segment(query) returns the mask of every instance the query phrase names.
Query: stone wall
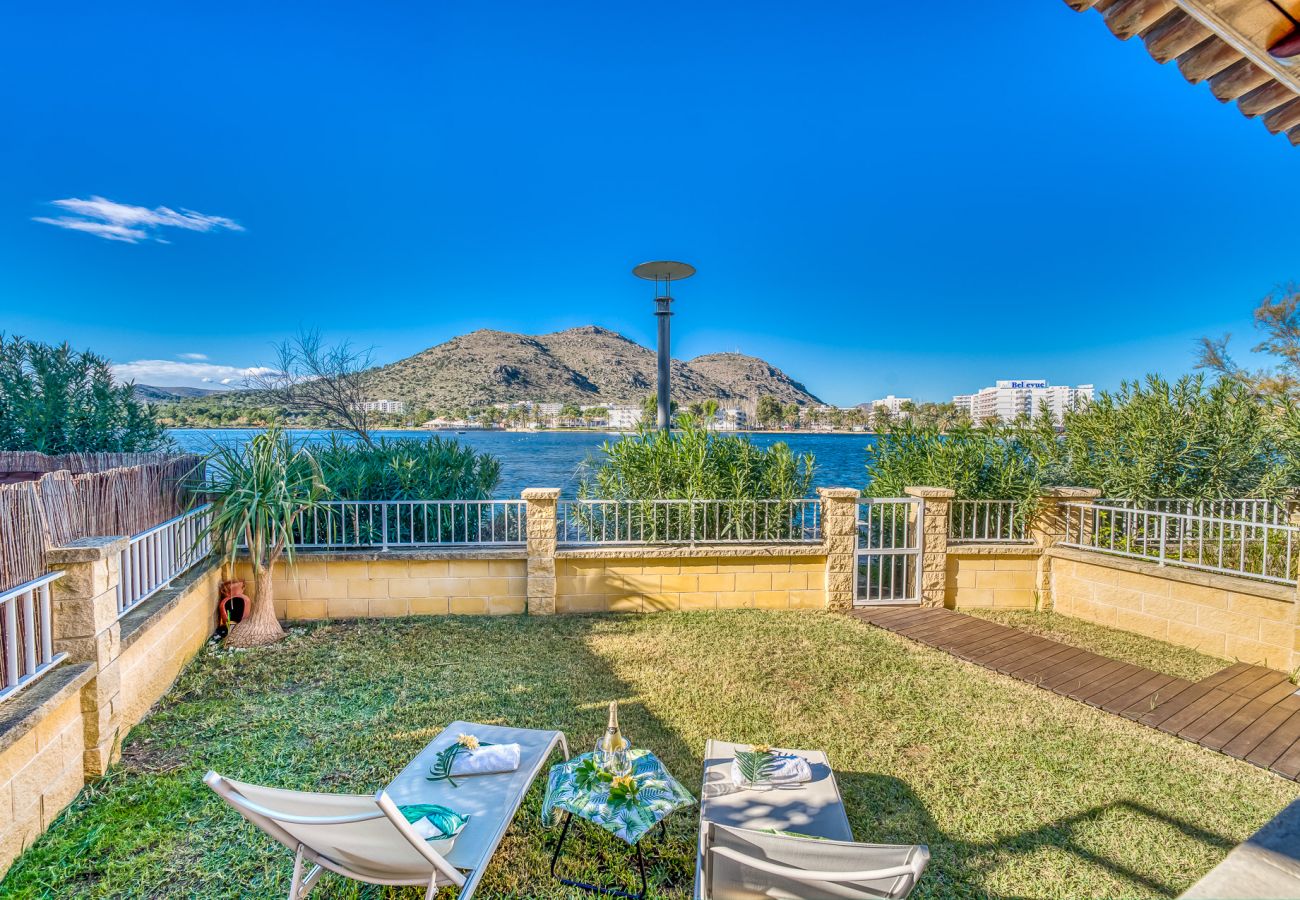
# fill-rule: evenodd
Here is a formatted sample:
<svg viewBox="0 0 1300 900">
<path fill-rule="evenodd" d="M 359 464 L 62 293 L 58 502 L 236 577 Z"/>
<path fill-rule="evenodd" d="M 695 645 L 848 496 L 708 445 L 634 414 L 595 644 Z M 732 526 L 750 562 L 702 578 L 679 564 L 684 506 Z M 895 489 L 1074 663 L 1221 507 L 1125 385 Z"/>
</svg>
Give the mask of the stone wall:
<svg viewBox="0 0 1300 900">
<path fill-rule="evenodd" d="M 1297 608 L 1295 587 L 1199 571 L 1096 552 L 1057 547 L 1050 551 L 1052 590 L 1057 612 L 1196 649 L 1214 655 L 1289 671 L 1297 665 Z"/>
<path fill-rule="evenodd" d="M 300 620 L 458 614 L 516 614 L 525 612 L 527 599 L 526 560 L 522 551 L 428 551 L 350 552 L 299 554 L 293 566 L 281 560 L 274 573 L 272 586 L 277 614 L 281 619 Z M 246 562 L 237 567 L 237 577 L 245 579 L 251 591 L 252 575 Z"/>
<path fill-rule="evenodd" d="M 89 665 L 63 665 L 17 695 L 5 701 L 9 726 L 0 731 L 0 876 L 70 802 L 85 784 L 83 724 L 80 705 L 81 690 L 92 675 Z"/>
<path fill-rule="evenodd" d="M 826 606 L 826 557 L 820 554 L 775 552 L 758 548 L 729 548 L 683 549 L 669 555 L 653 556 L 642 550 L 558 551 L 556 563 L 556 610 L 562 613 L 603 612 L 647 612 L 755 607 L 768 608 L 821 609 Z"/>
<path fill-rule="evenodd" d="M 1009 609 L 1034 609 L 1038 607 L 1038 594 L 1035 583 L 1040 549 L 1032 546 L 950 544 L 947 555 L 945 607 L 956 609 L 975 607 Z"/>
<path fill-rule="evenodd" d="M 212 562 L 196 566 L 170 586 L 121 616 L 116 613 L 117 554 L 125 544 L 126 538 L 85 538 L 48 552 L 50 564 L 65 573 L 52 587 L 55 651 L 68 654 L 68 659 L 0 703 L 0 876 L 89 781 L 101 776 L 119 756 L 122 738 L 170 688 L 176 677 L 213 632 L 220 569 Z"/>
<path fill-rule="evenodd" d="M 556 551 L 548 612 L 651 611 L 751 607 L 786 608 L 825 608 L 826 556 L 803 548 L 739 547 L 714 546 L 670 550 L 619 548 Z M 544 614 L 530 608 L 528 558 L 515 551 L 450 552 L 434 550 L 299 555 L 294 566 L 278 565 L 273 581 L 277 614 L 289 620 L 455 614 Z M 251 583 L 251 574 L 242 563 L 237 574 Z"/>
<path fill-rule="evenodd" d="M 220 568 L 214 565 L 193 570 L 169 590 L 124 616 L 119 661 L 121 684 L 121 727 L 125 730 L 140 722 L 151 708 L 170 688 L 185 667 L 215 631 L 215 605 L 219 594 Z"/>
</svg>

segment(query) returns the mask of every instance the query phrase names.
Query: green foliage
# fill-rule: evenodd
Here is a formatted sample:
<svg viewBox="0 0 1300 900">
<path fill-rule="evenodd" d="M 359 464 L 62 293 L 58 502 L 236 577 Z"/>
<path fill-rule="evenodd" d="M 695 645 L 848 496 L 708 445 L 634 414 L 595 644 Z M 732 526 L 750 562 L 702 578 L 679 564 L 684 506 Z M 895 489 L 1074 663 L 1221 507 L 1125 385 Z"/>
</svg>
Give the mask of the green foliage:
<svg viewBox="0 0 1300 900">
<path fill-rule="evenodd" d="M 949 487 L 959 499 L 1021 499 L 1027 515 L 1045 484 L 1098 488 L 1104 497 L 1142 501 L 1160 498 L 1278 497 L 1300 482 L 1300 411 L 1289 404 L 1262 401 L 1245 384 L 1227 378 L 1208 383 L 1202 376 L 1186 376 L 1173 384 L 1153 374 L 1141 382 L 1124 383 L 1116 393 L 1103 392 L 1089 405 L 1067 412 L 1061 432 L 1046 418 L 1007 425 L 959 426 L 942 434 L 938 427 L 900 421 L 868 451 L 869 494 L 895 497 L 908 485 Z"/>
<path fill-rule="evenodd" d="M 745 437 L 730 435 L 713 435 L 689 418 L 683 420 L 680 430 L 667 434 L 644 428 L 636 435 L 602 445 L 603 462 L 586 461 L 579 489 L 579 497 L 620 500 L 687 499 L 742 500 L 791 500 L 808 496 L 816 463 L 812 454 L 795 455 L 783 441 L 763 450 Z"/>
<path fill-rule="evenodd" d="M 479 453 L 455 440 L 434 437 L 428 440 L 416 438 L 379 439 L 370 447 L 341 439 L 332 434 L 330 442 L 313 450 L 325 482 L 338 500 L 439 500 L 456 499 L 473 500 L 490 499 L 500 481 L 500 462 L 490 454 Z"/>
<path fill-rule="evenodd" d="M 270 569 L 282 553 L 292 558 L 294 529 L 302 513 L 319 509 L 327 491 L 319 465 L 307 449 L 297 446 L 280 429 L 272 428 L 237 446 L 217 445 L 207 458 L 204 491 L 214 503 L 214 511 L 206 532 L 232 566 L 241 549 L 245 549 L 256 572 Z"/>
<path fill-rule="evenodd" d="M 643 426 L 653 427 L 657 422 L 658 408 L 657 393 L 650 393 L 642 400 L 642 415 L 641 422 Z M 670 399 L 669 404 L 670 420 L 676 417 L 679 409 L 677 401 Z"/>
<path fill-rule="evenodd" d="M 74 352 L 67 343 L 56 346 L 0 334 L 0 450 L 37 451 L 52 454 L 79 452 L 133 452 L 165 449 L 171 444 L 163 428 L 146 403 L 137 398 L 131 385 L 115 385 L 109 361 L 89 352 Z"/>
<path fill-rule="evenodd" d="M 1066 415 L 1064 435 L 1056 449 L 1055 467 L 1073 484 L 1099 488 L 1104 496 L 1142 500 L 1170 497 L 1203 499 L 1276 495 L 1287 479 L 1286 460 L 1296 460 L 1297 444 L 1286 439 L 1286 426 L 1300 423 L 1294 414 L 1279 416 L 1273 407 L 1258 401 L 1246 385 L 1226 378 L 1207 384 L 1202 376 L 1187 376 L 1172 384 L 1153 374 L 1142 383 L 1124 383 L 1116 393 L 1102 392 L 1092 404 Z"/>
<path fill-rule="evenodd" d="M 907 486 L 947 487 L 954 490 L 956 499 L 1013 499 L 1019 501 L 1019 515 L 1031 515 L 1045 482 L 1045 463 L 1051 459 L 1055 435 L 1050 423 L 1020 423 L 1014 426 L 988 425 L 979 428 L 963 423 L 944 433 L 937 424 L 919 425 L 905 418 L 895 422 L 890 433 L 880 435 L 867 452 L 868 494 L 872 496 L 901 496 Z"/>
<path fill-rule="evenodd" d="M 779 401 L 775 397 L 765 395 L 758 399 L 755 410 L 755 417 L 759 426 L 771 426 L 780 425 L 784 417 L 784 411 Z"/>
<path fill-rule="evenodd" d="M 757 784 L 765 779 L 775 766 L 776 755 L 770 750 L 753 749 L 746 751 L 739 750 L 735 751 L 735 759 L 742 779 L 750 784 Z"/>
</svg>

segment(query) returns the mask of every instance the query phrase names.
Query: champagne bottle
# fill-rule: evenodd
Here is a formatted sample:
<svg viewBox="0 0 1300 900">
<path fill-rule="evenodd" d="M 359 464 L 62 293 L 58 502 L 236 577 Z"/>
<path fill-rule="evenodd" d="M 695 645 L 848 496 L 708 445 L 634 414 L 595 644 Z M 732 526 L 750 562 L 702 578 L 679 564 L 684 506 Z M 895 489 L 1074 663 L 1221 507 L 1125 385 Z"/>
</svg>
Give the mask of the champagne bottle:
<svg viewBox="0 0 1300 900">
<path fill-rule="evenodd" d="M 606 733 L 599 741 L 596 748 L 598 761 L 602 768 L 615 774 L 625 774 L 631 770 L 631 763 L 628 754 L 630 744 L 621 732 L 618 721 L 618 701 L 612 701 L 609 706 L 609 719 Z"/>
</svg>

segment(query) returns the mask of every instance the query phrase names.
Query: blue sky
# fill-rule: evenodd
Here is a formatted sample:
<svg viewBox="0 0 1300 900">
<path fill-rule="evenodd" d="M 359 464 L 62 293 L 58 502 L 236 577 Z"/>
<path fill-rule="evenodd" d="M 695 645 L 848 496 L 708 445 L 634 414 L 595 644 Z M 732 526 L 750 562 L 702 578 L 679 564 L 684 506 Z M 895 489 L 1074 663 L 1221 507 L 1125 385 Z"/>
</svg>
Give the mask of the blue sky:
<svg viewBox="0 0 1300 900">
<path fill-rule="evenodd" d="M 936 400 L 1010 376 L 1109 386 L 1151 370 L 1176 375 L 1190 368 L 1196 335 L 1233 331 L 1248 346 L 1251 308 L 1273 285 L 1296 277 L 1297 222 L 1279 210 L 1300 152 L 1149 58 L 1139 43 L 1114 40 L 1096 13 L 1076 14 L 1058 0 L 1017 0 L 993 6 L 935 2 L 920 16 L 910 4 L 660 3 L 652 7 L 589 3 L 31 4 L 9 8 L 0 37 L 0 169 L 0 330 L 94 349 L 121 363 L 163 360 L 139 380 L 171 385 L 271 361 L 270 344 L 305 325 L 373 347 L 386 362 L 479 327 L 538 333 L 594 322 L 652 343 L 651 290 L 628 273 L 642 259 L 682 258 L 700 270 L 676 291 L 675 356 L 736 349 L 770 359 L 829 401 L 848 404 L 893 393 Z M 119 206 L 55 205 L 99 197 Z"/>
</svg>

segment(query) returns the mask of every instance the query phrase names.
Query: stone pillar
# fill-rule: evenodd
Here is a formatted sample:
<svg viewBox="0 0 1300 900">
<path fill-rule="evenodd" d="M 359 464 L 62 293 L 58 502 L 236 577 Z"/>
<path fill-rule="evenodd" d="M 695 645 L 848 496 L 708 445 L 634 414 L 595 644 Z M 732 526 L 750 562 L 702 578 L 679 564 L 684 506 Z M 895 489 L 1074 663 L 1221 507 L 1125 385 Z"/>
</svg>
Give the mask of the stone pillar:
<svg viewBox="0 0 1300 900">
<path fill-rule="evenodd" d="M 556 574 L 555 557 L 557 546 L 557 509 L 560 489 L 528 488 L 520 494 L 526 505 L 527 587 L 527 612 L 531 615 L 553 615 L 556 611 Z"/>
<path fill-rule="evenodd" d="M 1101 493 L 1098 489 L 1069 487 L 1046 487 L 1039 499 L 1038 509 L 1026 524 L 1027 535 L 1042 552 L 1037 561 L 1035 576 L 1035 590 L 1038 609 L 1048 609 L 1052 606 L 1050 549 L 1065 539 L 1069 509 L 1063 505 L 1068 502 L 1091 504 Z M 1091 530 L 1091 519 L 1085 516 L 1082 520 L 1076 517 L 1073 521 L 1073 536 L 1077 539 L 1083 536 L 1077 533 L 1082 528 L 1085 534 Z"/>
<path fill-rule="evenodd" d="M 821 507 L 821 523 L 826 564 L 825 578 L 826 606 L 829 610 L 846 611 L 854 606 L 857 572 L 857 530 L 859 490 L 850 488 L 818 488 Z"/>
<path fill-rule="evenodd" d="M 1282 502 L 1286 512 L 1286 524 L 1294 526 L 1300 526 L 1300 489 L 1291 489 L 1284 498 Z"/>
<path fill-rule="evenodd" d="M 944 607 L 946 598 L 947 562 L 947 552 L 950 524 L 950 504 L 955 494 L 955 490 L 939 487 L 913 486 L 904 488 L 905 495 L 922 499 L 924 503 L 921 542 L 921 605 L 928 607 Z"/>
<path fill-rule="evenodd" d="M 52 584 L 53 647 L 56 653 L 66 651 L 71 661 L 91 663 L 95 674 L 81 690 L 81 701 L 85 737 L 84 766 L 87 779 L 103 775 L 120 754 L 122 701 L 119 665 L 120 631 L 118 608 L 119 558 L 129 539 L 125 537 L 86 537 L 47 551 L 46 559 L 51 569 L 66 573 Z"/>
</svg>

